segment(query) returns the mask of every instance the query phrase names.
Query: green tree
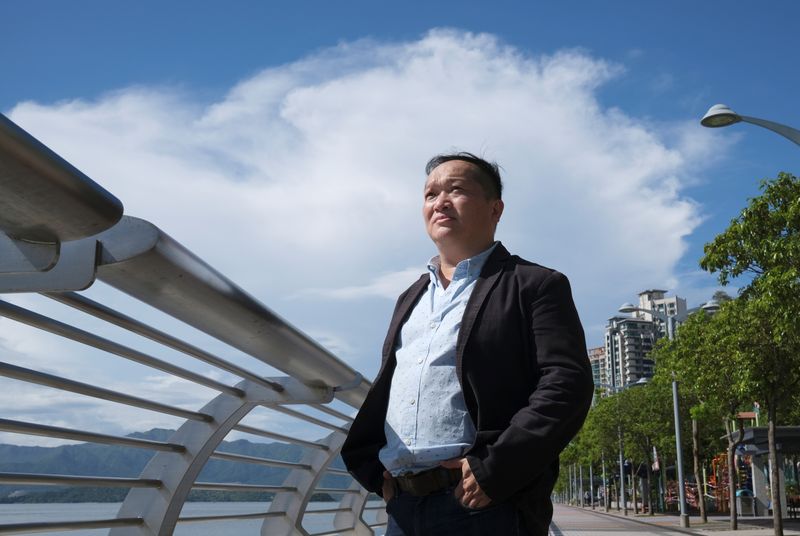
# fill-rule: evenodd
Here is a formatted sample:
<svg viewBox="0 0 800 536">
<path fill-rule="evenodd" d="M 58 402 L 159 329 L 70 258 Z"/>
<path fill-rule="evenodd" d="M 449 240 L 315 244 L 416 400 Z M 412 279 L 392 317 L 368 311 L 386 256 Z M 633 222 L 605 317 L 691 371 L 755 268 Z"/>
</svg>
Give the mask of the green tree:
<svg viewBox="0 0 800 536">
<path fill-rule="evenodd" d="M 746 366 L 753 388 L 767 406 L 769 422 L 769 455 L 772 462 L 771 485 L 775 535 L 783 535 L 782 517 L 774 432 L 779 407 L 782 401 L 793 398 L 800 364 L 800 289 L 800 181 L 789 173 L 780 173 L 778 178 L 761 182 L 762 195 L 750 200 L 748 205 L 726 230 L 704 247 L 705 255 L 700 263 L 702 268 L 718 275 L 720 283 L 725 285 L 732 279 L 745 274 L 752 276 L 752 281 L 742 289 L 740 297 L 724 308 L 726 321 L 731 325 L 723 326 L 729 334 L 727 341 L 729 351 L 736 354 Z"/>
<path fill-rule="evenodd" d="M 730 301 L 734 298 L 728 294 L 728 293 L 722 290 L 719 290 L 713 293 L 712 300 L 713 300 L 720 304 Z"/>
<path fill-rule="evenodd" d="M 730 350 L 732 332 L 728 329 L 732 324 L 727 319 L 730 315 L 728 310 L 732 302 L 724 303 L 719 312 L 713 316 L 701 312 L 693 314 L 679 327 L 675 341 L 656 347 L 655 354 L 657 369 L 656 377 L 660 379 L 674 374 L 684 387 L 684 398 L 691 399 L 692 407 L 690 411 L 693 419 L 693 455 L 696 480 L 700 483 L 699 466 L 699 420 L 704 420 L 713 414 L 724 426 L 727 439 L 727 461 L 729 480 L 730 527 L 735 530 L 739 527 L 735 500 L 736 484 L 735 477 L 736 473 L 734 460 L 735 450 L 742 436 L 742 423 L 737 416 L 742 407 L 751 401 L 749 369 L 736 352 Z M 738 435 L 731 425 L 732 421 L 738 423 Z"/>
<path fill-rule="evenodd" d="M 761 181 L 762 195 L 750 200 L 749 204 L 725 231 L 704 247 L 704 256 L 700 262 L 700 266 L 711 273 L 717 273 L 721 285 L 727 285 L 730 280 L 744 274 L 750 274 L 757 278 L 769 272 L 785 272 L 792 269 L 796 275 L 800 269 L 800 181 L 793 175 L 781 172 L 777 179 Z"/>
<path fill-rule="evenodd" d="M 613 395 L 602 398 L 598 398 L 587 419 L 586 436 L 593 444 L 600 459 L 606 461 L 607 468 L 612 475 L 619 469 L 618 464 L 620 448 L 621 434 L 624 424 L 619 395 Z M 615 494 L 619 499 L 619 486 L 623 483 L 619 479 Z M 610 499 L 609 490 L 606 490 L 606 501 Z"/>
<path fill-rule="evenodd" d="M 775 435 L 778 413 L 794 400 L 800 377 L 800 287 L 796 277 L 785 274 L 767 273 L 754 282 L 747 296 L 735 300 L 729 308 L 731 325 L 736 328 L 731 341 L 734 350 L 751 365 L 748 369 L 754 398 L 765 402 L 768 416 L 768 438 L 771 469 L 770 479 L 773 484 L 771 488 L 775 534 L 782 534 L 781 494 Z"/>
<path fill-rule="evenodd" d="M 670 442 L 674 443 L 674 437 L 670 432 L 673 426 L 671 392 L 668 384 L 655 381 L 642 386 L 631 387 L 615 396 L 620 397 L 625 440 L 630 457 L 637 462 L 635 466 L 645 465 L 647 477 L 647 495 L 641 499 L 649 508 L 651 516 L 654 511 L 653 504 L 654 482 L 652 470 L 654 447 L 664 454 Z"/>
</svg>

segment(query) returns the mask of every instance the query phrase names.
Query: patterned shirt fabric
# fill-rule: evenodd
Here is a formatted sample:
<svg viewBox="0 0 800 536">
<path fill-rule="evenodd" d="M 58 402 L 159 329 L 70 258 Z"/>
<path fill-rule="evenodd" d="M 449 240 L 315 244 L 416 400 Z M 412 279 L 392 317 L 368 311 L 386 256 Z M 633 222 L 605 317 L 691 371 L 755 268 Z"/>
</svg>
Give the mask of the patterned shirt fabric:
<svg viewBox="0 0 800 536">
<path fill-rule="evenodd" d="M 456 267 L 450 284 L 445 289 L 439 278 L 439 257 L 434 257 L 429 261 L 430 283 L 401 329 L 396 346 L 397 365 L 393 374 L 385 426 L 386 444 L 379 453 L 380 462 L 394 475 L 417 472 L 438 466 L 440 461 L 461 457 L 474 441 L 476 431 L 469 415 L 456 372 L 456 344 L 465 308 L 485 262 L 496 246 L 497 241 L 490 248 L 471 258 L 461 261 Z"/>
</svg>

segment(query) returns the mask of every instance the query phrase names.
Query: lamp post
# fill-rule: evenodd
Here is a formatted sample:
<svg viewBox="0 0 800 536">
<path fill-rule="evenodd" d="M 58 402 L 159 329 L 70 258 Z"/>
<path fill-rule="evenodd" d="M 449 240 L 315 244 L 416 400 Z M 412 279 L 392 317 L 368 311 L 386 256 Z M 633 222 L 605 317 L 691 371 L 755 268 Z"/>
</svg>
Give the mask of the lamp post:
<svg viewBox="0 0 800 536">
<path fill-rule="evenodd" d="M 678 383 L 673 374 L 672 388 L 677 459 L 677 466 L 680 508 L 681 527 L 688 528 L 690 524 L 685 495 L 685 480 L 683 470 L 681 430 L 681 425 L 678 401 Z M 623 313 L 631 313 L 635 311 L 643 312 L 661 320 L 666 324 L 668 339 L 673 340 L 675 336 L 675 323 L 685 319 L 695 309 L 675 315 L 667 315 L 659 311 L 637 307 L 626 302 L 618 310 Z M 718 310 L 719 306 L 713 299 L 702 306 L 702 310 L 713 311 Z"/>
<path fill-rule="evenodd" d="M 757 118 L 739 115 L 724 104 L 715 104 L 709 109 L 701 120 L 701 124 L 706 127 L 713 128 L 718 128 L 728 126 L 740 122 L 745 122 L 757 125 L 777 133 L 785 137 L 796 144 L 800 145 L 800 131 L 785 125 Z"/>
</svg>

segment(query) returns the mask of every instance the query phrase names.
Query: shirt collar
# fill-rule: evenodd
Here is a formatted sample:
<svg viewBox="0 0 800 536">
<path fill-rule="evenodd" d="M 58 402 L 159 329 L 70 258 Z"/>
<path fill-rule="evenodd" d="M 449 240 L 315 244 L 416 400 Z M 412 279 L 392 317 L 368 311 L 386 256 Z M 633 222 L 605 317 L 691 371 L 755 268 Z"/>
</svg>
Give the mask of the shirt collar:
<svg viewBox="0 0 800 536">
<path fill-rule="evenodd" d="M 491 246 L 482 252 L 470 258 L 460 261 L 456 266 L 453 276 L 453 280 L 457 280 L 463 278 L 477 278 L 486 262 L 489 257 L 499 243 L 496 240 Z M 440 286 L 439 277 L 440 259 L 437 254 L 436 256 L 431 257 L 427 265 L 432 283 L 437 286 Z"/>
</svg>

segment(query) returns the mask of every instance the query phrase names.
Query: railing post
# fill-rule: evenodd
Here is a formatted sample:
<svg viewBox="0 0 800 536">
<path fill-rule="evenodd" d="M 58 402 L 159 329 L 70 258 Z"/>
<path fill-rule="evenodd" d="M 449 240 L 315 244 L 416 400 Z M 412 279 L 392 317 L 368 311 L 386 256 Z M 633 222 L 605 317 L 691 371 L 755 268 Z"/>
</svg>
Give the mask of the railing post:
<svg viewBox="0 0 800 536">
<path fill-rule="evenodd" d="M 283 516 L 265 518 L 261 531 L 262 536 L 290 536 L 306 534 L 301 526 L 308 504 L 324 473 L 338 455 L 346 437 L 344 433 L 336 431 L 327 436 L 321 443 L 328 447 L 327 450 L 316 450 L 307 452 L 300 463 L 311 466 L 311 470 L 305 469 L 292 469 L 282 485 L 297 488 L 293 491 L 278 492 L 273 499 L 269 511 L 283 513 Z M 336 513 L 334 528 L 349 532 L 355 528 L 355 534 L 373 534 L 367 525 L 360 520 L 362 506 L 357 501 L 344 500 L 351 494 L 346 493 L 339 503 L 340 507 L 348 507 L 351 511 Z M 360 506 L 359 511 L 353 509 Z"/>
<path fill-rule="evenodd" d="M 280 393 L 245 379 L 236 386 L 246 392 L 243 399 L 222 392 L 200 411 L 214 417 L 213 422 L 186 421 L 171 437 L 169 441 L 186 446 L 186 453 L 176 453 L 158 452 L 147 465 L 139 477 L 162 480 L 163 486 L 157 489 L 132 489 L 121 506 L 117 517 L 142 517 L 144 522 L 141 526 L 116 528 L 109 532 L 110 536 L 170 536 L 173 532 L 184 503 L 197 477 L 214 451 L 231 430 L 254 408 L 260 405 L 294 403 L 326 403 L 332 399 L 332 390 L 309 387 L 290 378 L 271 378 L 284 386 L 284 391 Z"/>
</svg>

